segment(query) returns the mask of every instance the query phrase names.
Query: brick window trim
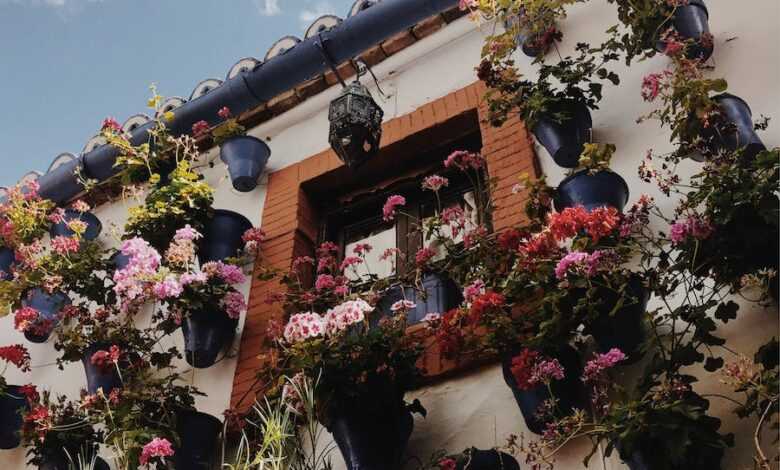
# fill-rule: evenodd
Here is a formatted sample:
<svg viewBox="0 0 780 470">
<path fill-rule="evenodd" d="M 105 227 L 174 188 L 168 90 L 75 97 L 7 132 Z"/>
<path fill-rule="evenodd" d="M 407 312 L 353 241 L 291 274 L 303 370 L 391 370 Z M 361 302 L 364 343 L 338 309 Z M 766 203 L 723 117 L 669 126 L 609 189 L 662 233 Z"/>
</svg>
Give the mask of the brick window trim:
<svg viewBox="0 0 780 470">
<path fill-rule="evenodd" d="M 390 147 L 415 148 L 422 140 L 429 141 L 446 134 L 447 127 L 469 115 L 476 115 L 482 140 L 482 155 L 487 159 L 488 173 L 496 182 L 492 195 L 493 207 L 492 220 L 495 233 L 522 223 L 526 220 L 522 209 L 528 195 L 525 191 L 513 192 L 514 188 L 523 172 L 535 178 L 541 174 L 532 139 L 519 117 L 511 117 L 501 128 L 495 128 L 486 122 L 487 107 L 482 99 L 486 86 L 478 81 L 417 108 L 414 112 L 395 118 L 384 123 L 379 159 Z M 304 255 L 311 256 L 319 233 L 319 217 L 303 186 L 317 178 L 339 170 L 343 165 L 332 150 L 328 149 L 269 175 L 261 228 L 268 235 L 256 271 L 261 263 L 282 270 L 289 270 L 294 258 Z M 231 396 L 231 407 L 244 411 L 251 407 L 261 386 L 256 378 L 266 337 L 265 332 L 269 320 L 283 318 L 281 306 L 266 302 L 268 296 L 283 289 L 277 281 L 263 281 L 254 275 L 250 291 L 248 311 L 242 334 Z M 428 379 L 444 379 L 467 367 L 484 363 L 486 360 L 474 360 L 464 364 L 447 360 L 440 354 L 431 338 L 425 337 L 421 329 L 412 327 L 409 334 L 419 335 L 427 350 L 420 363 Z"/>
</svg>

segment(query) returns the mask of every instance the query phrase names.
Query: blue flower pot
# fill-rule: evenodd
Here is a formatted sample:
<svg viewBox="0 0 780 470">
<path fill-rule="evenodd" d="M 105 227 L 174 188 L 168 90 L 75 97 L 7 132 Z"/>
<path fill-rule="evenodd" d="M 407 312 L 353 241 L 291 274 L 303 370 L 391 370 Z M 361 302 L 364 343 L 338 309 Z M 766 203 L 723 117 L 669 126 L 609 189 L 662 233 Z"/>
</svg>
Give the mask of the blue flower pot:
<svg viewBox="0 0 780 470">
<path fill-rule="evenodd" d="M 15 261 L 15 255 L 14 250 L 6 247 L 0 247 L 0 280 L 13 280 L 12 268 Z"/>
<path fill-rule="evenodd" d="M 113 266 L 115 271 L 119 271 L 127 267 L 131 261 L 131 257 L 122 253 L 121 251 L 117 251 L 110 257 L 109 261 Z"/>
<path fill-rule="evenodd" d="M 233 186 L 238 192 L 248 192 L 253 190 L 257 185 L 258 180 L 270 157 L 271 151 L 267 144 L 261 140 L 251 136 L 236 136 L 225 141 L 220 148 L 220 158 L 227 166 Z"/>
<path fill-rule="evenodd" d="M 228 317 L 226 313 L 218 309 L 208 309 L 189 313 L 182 321 L 182 330 L 185 347 L 185 358 L 188 364 L 196 368 L 207 368 L 214 365 L 220 352 L 230 345 L 235 335 L 238 320 Z"/>
<path fill-rule="evenodd" d="M 462 462 L 458 462 L 457 470 L 520 470 L 519 464 L 515 458 L 509 454 L 492 449 L 488 450 L 481 450 L 473 448 L 463 452 L 468 458 Z"/>
<path fill-rule="evenodd" d="M 629 196 L 629 189 L 627 184 L 621 176 L 611 171 L 602 171 L 592 174 L 586 171 L 581 171 L 566 178 L 560 183 L 557 189 L 554 203 L 556 211 L 561 211 L 566 208 L 580 205 L 589 211 L 598 207 L 613 207 L 620 211 L 625 207 Z"/>
<path fill-rule="evenodd" d="M 8 385 L 4 391 L 0 393 L 0 449 L 12 449 L 18 447 L 21 441 L 20 434 L 23 421 L 22 412 L 29 407 L 25 396 L 20 393 L 20 386 Z"/>
<path fill-rule="evenodd" d="M 395 286 L 386 293 L 377 304 L 377 310 L 385 316 L 393 315 L 390 308 L 395 302 L 405 299 L 415 303 L 416 307 L 408 312 L 407 316 L 409 324 L 419 323 L 428 313 L 438 313 L 442 314 L 460 305 L 463 300 L 462 291 L 454 281 L 444 275 L 436 273 L 430 273 L 423 276 L 422 285 L 425 294 L 412 287 L 405 287 Z"/>
<path fill-rule="evenodd" d="M 102 224 L 98 218 L 93 214 L 89 212 L 80 212 L 73 209 L 65 209 L 64 220 L 60 223 L 52 225 L 49 235 L 53 238 L 57 236 L 73 237 L 76 234 L 68 227 L 67 223 L 72 220 L 79 219 L 87 224 L 87 229 L 83 235 L 83 239 L 88 240 L 95 240 L 100 234 L 102 230 Z"/>
<path fill-rule="evenodd" d="M 618 348 L 627 355 L 626 363 L 634 362 L 641 357 L 639 349 L 646 338 L 646 332 L 644 326 L 644 319 L 650 295 L 648 289 L 644 287 L 640 277 L 636 276 L 629 280 L 626 290 L 626 304 L 612 315 L 609 314 L 619 300 L 621 296 L 613 291 L 604 288 L 598 297 L 601 305 L 602 314 L 588 324 L 585 331 L 593 336 L 599 352 L 605 353 L 614 348 Z M 632 303 L 631 299 L 636 299 Z"/>
<path fill-rule="evenodd" d="M 232 211 L 220 209 L 214 211 L 213 215 L 206 223 L 203 236 L 199 245 L 198 256 L 201 265 L 211 261 L 220 261 L 237 256 L 244 243 L 242 239 L 244 233 L 252 227 L 252 223 L 244 216 Z"/>
<path fill-rule="evenodd" d="M 565 371 L 564 379 L 551 381 L 550 388 L 558 402 L 558 408 L 562 417 L 570 415 L 576 409 L 586 409 L 586 402 L 584 389 L 580 380 L 582 369 L 579 355 L 570 345 L 566 345 L 554 354 L 545 354 L 549 357 L 558 359 Z M 540 418 L 537 414 L 544 402 L 551 398 L 548 388 L 542 384 L 528 390 L 520 389 L 511 370 L 512 360 L 518 350 L 502 356 L 502 371 L 505 382 L 509 386 L 520 409 L 527 427 L 532 432 L 540 435 L 545 431 L 548 421 Z"/>
<path fill-rule="evenodd" d="M 84 367 L 87 381 L 87 389 L 90 394 L 95 394 L 98 390 L 102 388 L 104 394 L 108 395 L 115 389 L 122 387 L 122 382 L 115 366 L 108 370 L 104 370 L 91 363 L 91 358 L 94 353 L 100 350 L 108 351 L 111 345 L 106 343 L 97 343 L 88 347 L 85 351 L 82 357 L 82 363 Z"/>
<path fill-rule="evenodd" d="M 34 343 L 43 343 L 47 341 L 51 333 L 60 321 L 60 313 L 63 308 L 71 303 L 70 298 L 62 292 L 55 292 L 49 295 L 44 289 L 36 288 L 29 291 L 26 296 L 22 299 L 22 306 L 31 307 L 37 310 L 44 321 L 50 321 L 51 323 L 46 334 L 35 334 L 31 332 L 25 332 L 24 334 L 27 340 Z"/>
<path fill-rule="evenodd" d="M 174 458 L 176 470 L 209 470 L 213 468 L 214 459 L 217 454 L 218 437 L 223 428 L 222 422 L 217 418 L 208 414 L 191 410 L 183 410 L 176 413 L 177 431 L 181 440 L 181 445 L 176 451 Z"/>
<path fill-rule="evenodd" d="M 566 168 L 573 168 L 577 166 L 585 144 L 591 141 L 592 120 L 589 110 L 585 104 L 575 101 L 566 101 L 557 105 L 546 114 L 540 116 L 537 122 L 531 130 L 539 142 L 549 153 L 557 165 Z M 565 114 L 565 119 L 556 118 L 555 114 Z"/>
<path fill-rule="evenodd" d="M 739 97 L 727 93 L 723 93 L 712 98 L 718 103 L 722 112 L 726 117 L 729 122 L 730 126 L 719 136 L 718 140 L 725 149 L 732 151 L 742 148 L 745 155 L 751 157 L 766 149 L 766 147 L 758 136 L 755 130 L 751 110 L 747 103 Z"/>
<path fill-rule="evenodd" d="M 697 42 L 689 46 L 686 55 L 689 59 L 697 58 L 702 60 L 706 60 L 713 54 L 713 45 L 705 45 L 701 43 L 701 38 L 710 32 L 708 22 L 708 10 L 703 0 L 689 0 L 688 4 L 677 7 L 674 12 L 673 21 L 674 28 L 685 40 L 694 40 Z M 656 43 L 656 49 L 660 52 L 664 52 L 666 48 L 666 42 L 659 40 Z"/>
<path fill-rule="evenodd" d="M 335 440 L 349 470 L 396 470 L 400 468 L 401 460 L 414 427 L 413 416 L 400 402 L 398 405 L 380 409 L 366 410 L 358 406 L 332 416 L 328 428 Z"/>
</svg>

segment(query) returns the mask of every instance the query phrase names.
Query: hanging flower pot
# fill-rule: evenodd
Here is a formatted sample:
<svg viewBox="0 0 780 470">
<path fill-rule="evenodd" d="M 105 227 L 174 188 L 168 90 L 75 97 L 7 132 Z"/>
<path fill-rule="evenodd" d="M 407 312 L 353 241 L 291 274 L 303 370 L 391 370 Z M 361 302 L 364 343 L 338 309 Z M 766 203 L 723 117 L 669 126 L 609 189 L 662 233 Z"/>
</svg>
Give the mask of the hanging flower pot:
<svg viewBox="0 0 780 470">
<path fill-rule="evenodd" d="M 58 291 L 51 294 L 40 288 L 36 288 L 29 291 L 22 301 L 22 306 L 32 308 L 38 312 L 38 318 L 33 325 L 25 329 L 24 334 L 26 339 L 34 343 L 43 343 L 47 341 L 51 333 L 60 321 L 60 313 L 63 308 L 71 303 L 69 297 L 63 293 Z"/>
<path fill-rule="evenodd" d="M 399 468 L 403 454 L 414 427 L 412 416 L 400 400 L 398 405 L 379 409 L 375 406 L 371 411 L 358 406 L 342 410 L 332 416 L 328 429 L 332 434 L 349 470 L 395 470 Z"/>
<path fill-rule="evenodd" d="M 26 397 L 21 392 L 21 387 L 14 385 L 9 385 L 2 391 L 0 391 L 0 449 L 12 449 L 18 447 L 21 441 L 20 433 L 23 421 L 22 414 L 23 410 L 28 407 Z"/>
<path fill-rule="evenodd" d="M 181 444 L 174 456 L 176 470 L 209 470 L 213 468 L 213 463 L 217 448 L 217 439 L 223 428 L 222 422 L 217 418 L 211 415 L 193 410 L 183 410 L 178 412 L 176 416 L 177 426 L 177 431 L 181 440 Z"/>
<path fill-rule="evenodd" d="M 728 122 L 727 128 L 722 130 L 716 140 L 720 143 L 721 147 L 731 151 L 742 149 L 746 156 L 751 157 L 766 149 L 765 146 L 755 131 L 751 110 L 747 103 L 742 99 L 734 95 L 724 93 L 713 97 L 713 100 L 717 102 L 722 113 Z"/>
<path fill-rule="evenodd" d="M 398 301 L 405 299 L 414 303 L 416 307 L 408 311 L 407 316 L 410 324 L 417 323 L 430 313 L 444 313 L 460 305 L 463 300 L 462 291 L 452 279 L 440 273 L 428 273 L 422 279 L 422 289 L 426 291 L 424 295 L 413 287 L 403 287 L 397 286 L 389 290 L 377 304 L 377 310 L 388 316 L 393 314 L 391 310 L 392 305 Z"/>
<path fill-rule="evenodd" d="M 258 180 L 269 159 L 271 151 L 267 144 L 261 140 L 251 136 L 242 135 L 229 138 L 220 147 L 220 158 L 227 166 L 233 186 L 238 192 L 248 192 L 253 190 L 257 185 Z"/>
<path fill-rule="evenodd" d="M 610 313 L 621 299 L 621 295 L 609 289 L 604 289 L 599 292 L 598 298 L 601 303 L 599 309 L 602 313 L 586 326 L 586 332 L 592 335 L 600 352 L 605 353 L 614 348 L 618 348 L 627 355 L 627 362 L 632 362 L 639 359 L 638 349 L 645 339 L 644 318 L 649 297 L 649 292 L 644 286 L 640 277 L 634 275 L 627 284 L 624 297 L 626 303 L 611 315 Z"/>
<path fill-rule="evenodd" d="M 239 320 L 230 318 L 226 313 L 219 309 L 213 309 L 206 309 L 189 313 L 182 321 L 182 329 L 185 347 L 185 358 L 188 364 L 197 368 L 206 368 L 211 366 L 215 363 L 220 352 L 231 344 Z"/>
<path fill-rule="evenodd" d="M 80 212 L 73 209 L 65 209 L 63 220 L 59 223 L 53 224 L 50 230 L 50 236 L 53 238 L 57 236 L 73 237 L 76 233 L 68 227 L 68 222 L 75 220 L 80 220 L 85 223 L 87 227 L 83 235 L 84 240 L 95 240 L 100 234 L 102 230 L 102 224 L 98 218 L 93 214 L 89 212 Z"/>
<path fill-rule="evenodd" d="M 474 448 L 466 450 L 463 454 L 464 458 L 457 462 L 456 470 L 520 470 L 519 464 L 515 458 L 509 454 L 492 449 L 488 450 L 481 450 Z"/>
<path fill-rule="evenodd" d="M 611 171 L 601 171 L 592 174 L 587 171 L 582 171 L 566 177 L 558 186 L 554 203 L 556 211 L 561 211 L 566 208 L 581 205 L 588 211 L 598 207 L 613 207 L 620 211 L 625 207 L 629 196 L 629 189 L 627 184 L 621 176 Z"/>
<path fill-rule="evenodd" d="M 543 34 L 533 34 L 527 26 L 527 20 L 523 22 L 525 11 L 522 7 L 519 14 L 507 20 L 506 25 L 506 29 L 516 28 L 515 43 L 521 46 L 523 53 L 529 57 L 535 58 L 546 53 L 549 49 L 554 40 L 554 36 L 557 32 L 555 25 L 551 24 Z"/>
<path fill-rule="evenodd" d="M 689 0 L 686 4 L 678 6 L 674 9 L 673 24 L 674 29 L 684 40 L 693 40 L 695 42 L 689 46 L 686 55 L 689 59 L 697 58 L 703 60 L 707 60 L 712 54 L 714 49 L 708 23 L 708 10 L 703 0 Z M 666 51 L 667 47 L 667 42 L 659 39 L 656 43 L 656 49 L 660 52 Z"/>
<path fill-rule="evenodd" d="M 246 217 L 233 211 L 217 209 L 206 223 L 198 254 L 201 265 L 211 261 L 220 261 L 237 255 L 243 244 L 242 237 L 247 230 L 252 228 L 252 224 Z"/>
<path fill-rule="evenodd" d="M 13 250 L 9 248 L 5 247 L 0 247 L 0 280 L 9 280 L 13 279 L 12 268 L 15 261 L 15 254 Z"/>
<path fill-rule="evenodd" d="M 540 143 L 550 154 L 557 165 L 567 168 L 573 168 L 577 166 L 585 144 L 590 142 L 592 123 L 590 112 L 585 104 L 577 101 L 565 101 L 556 103 L 548 113 L 540 116 L 537 122 L 532 129 L 534 135 Z M 556 115 L 564 114 L 566 117 L 561 121 Z"/>
<path fill-rule="evenodd" d="M 84 367 L 87 380 L 87 389 L 90 394 L 96 394 L 98 389 L 102 389 L 105 395 L 110 394 L 114 389 L 122 387 L 122 382 L 119 374 L 116 365 L 111 363 L 106 364 L 94 363 L 93 356 L 99 351 L 109 351 L 112 345 L 105 343 L 95 343 L 88 347 L 85 351 L 82 357 L 82 362 Z"/>
<path fill-rule="evenodd" d="M 504 355 L 502 359 L 502 370 L 505 382 L 511 389 L 529 430 L 537 434 L 542 434 L 546 428 L 548 422 L 537 413 L 546 401 L 553 397 L 558 400 L 557 407 L 559 416 L 566 416 L 572 413 L 575 409 L 585 409 L 584 391 L 580 378 L 582 369 L 578 353 L 570 345 L 566 345 L 557 352 L 546 357 L 557 359 L 564 368 L 564 379 L 550 381 L 551 396 L 548 387 L 544 384 L 539 384 L 529 388 L 524 388 L 519 384 L 512 370 L 513 364 L 513 359 L 523 356 L 514 352 Z"/>
</svg>

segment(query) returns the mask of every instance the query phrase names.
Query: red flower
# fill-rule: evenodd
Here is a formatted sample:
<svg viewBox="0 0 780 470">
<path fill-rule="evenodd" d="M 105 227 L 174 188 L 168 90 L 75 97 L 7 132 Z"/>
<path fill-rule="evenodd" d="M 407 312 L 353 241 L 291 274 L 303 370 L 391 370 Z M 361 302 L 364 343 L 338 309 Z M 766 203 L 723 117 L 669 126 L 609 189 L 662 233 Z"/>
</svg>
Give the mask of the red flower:
<svg viewBox="0 0 780 470">
<path fill-rule="evenodd" d="M 598 243 L 601 238 L 609 235 L 620 225 L 620 213 L 613 207 L 600 207 L 590 211 L 586 220 L 584 227 L 589 236 L 593 239 L 594 243 Z"/>
<path fill-rule="evenodd" d="M 441 350 L 442 354 L 446 357 L 453 357 L 461 350 L 465 342 L 463 332 L 460 326 L 460 310 L 456 309 L 452 309 L 444 314 L 441 318 L 440 326 L 435 335 L 435 339 Z"/>
<path fill-rule="evenodd" d="M 230 118 L 232 114 L 231 115 L 231 110 L 226 106 L 220 109 L 217 114 L 221 118 L 226 120 Z"/>
<path fill-rule="evenodd" d="M 450 458 L 446 458 L 439 461 L 438 465 L 440 469 L 441 470 L 456 470 L 457 466 L 456 462 L 454 459 Z"/>
<path fill-rule="evenodd" d="M 516 251 L 520 244 L 521 240 L 525 239 L 528 235 L 514 228 L 510 228 L 502 232 L 498 237 L 498 242 L 500 247 L 505 250 L 510 251 Z"/>
<path fill-rule="evenodd" d="M 32 384 L 28 384 L 19 387 L 19 392 L 27 398 L 28 403 L 34 403 L 38 401 L 40 397 L 36 386 Z"/>
<path fill-rule="evenodd" d="M 112 117 L 107 117 L 102 124 L 102 130 L 109 130 L 113 132 L 120 132 L 122 128 L 120 124 Z"/>
<path fill-rule="evenodd" d="M 505 296 L 490 290 L 475 298 L 472 302 L 469 314 L 469 321 L 476 324 L 482 317 L 486 311 L 503 307 L 506 301 Z"/>
<path fill-rule="evenodd" d="M 406 204 L 406 200 L 403 196 L 399 195 L 391 195 L 386 201 L 383 207 L 383 221 L 391 221 L 395 218 L 396 214 L 397 208 Z"/>
<path fill-rule="evenodd" d="M 192 133 L 195 138 L 200 137 L 209 133 L 210 127 L 208 123 L 204 120 L 201 120 L 193 124 L 192 129 Z"/>
<path fill-rule="evenodd" d="M 30 371 L 30 355 L 27 349 L 22 344 L 17 344 L 15 345 L 0 347 L 0 359 L 12 364 L 25 373 Z"/>
<path fill-rule="evenodd" d="M 415 257 L 415 261 L 418 266 L 426 265 L 431 259 L 437 255 L 437 250 L 431 247 L 426 247 L 417 251 Z"/>
<path fill-rule="evenodd" d="M 526 348 L 521 351 L 520 354 L 512 358 L 511 367 L 511 371 L 516 381 L 518 387 L 522 390 L 531 390 L 535 385 L 531 383 L 534 367 L 539 358 L 539 353 L 535 351 Z"/>
</svg>

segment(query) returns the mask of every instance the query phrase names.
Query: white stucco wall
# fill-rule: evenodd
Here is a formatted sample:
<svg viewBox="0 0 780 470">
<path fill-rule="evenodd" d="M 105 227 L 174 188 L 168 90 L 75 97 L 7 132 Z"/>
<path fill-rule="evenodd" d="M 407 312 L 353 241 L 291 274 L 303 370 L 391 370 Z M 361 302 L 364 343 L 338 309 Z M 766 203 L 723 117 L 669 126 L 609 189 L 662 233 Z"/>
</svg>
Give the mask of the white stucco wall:
<svg viewBox="0 0 780 470">
<path fill-rule="evenodd" d="M 499 366 L 490 366 L 408 395 L 420 399 L 430 412 L 426 420 L 416 419 L 416 427 L 408 453 L 424 458 L 437 448 L 459 451 L 471 445 L 483 448 L 501 444 L 509 434 L 528 433 L 509 389 L 504 385 Z M 772 117 L 780 116 L 780 96 L 775 87 L 780 81 L 780 65 L 776 48 L 775 28 L 780 18 L 780 4 L 775 0 L 754 0 L 750 2 L 710 0 L 710 28 L 715 36 L 714 75 L 729 80 L 729 91 L 747 100 L 756 117 L 762 114 Z M 380 100 L 387 120 L 414 111 L 417 107 L 474 82 L 484 35 L 490 33 L 490 24 L 478 28 L 464 18 L 374 67 L 388 100 Z M 622 83 L 620 87 L 605 86 L 601 109 L 593 113 L 595 140 L 617 144 L 618 151 L 611 167 L 628 181 L 633 200 L 644 192 L 653 195 L 663 208 L 671 209 L 675 204 L 638 179 L 636 170 L 647 149 L 669 150 L 668 131 L 660 129 L 655 123 L 635 124 L 635 119 L 651 108 L 640 98 L 641 79 L 646 73 L 662 69 L 668 60 L 661 56 L 633 65 L 630 70 L 617 66 Z M 334 87 L 278 117 L 249 131 L 252 135 L 269 139 L 273 154 L 268 166 L 272 172 L 327 149 L 327 104 L 340 91 Z M 751 356 L 759 345 L 778 333 L 777 309 L 746 305 L 736 320 L 718 332 L 735 351 Z M 33 383 L 74 397 L 85 383 L 81 364 L 73 364 L 62 373 L 52 364 L 56 356 L 50 344 L 30 345 L 34 368 L 31 374 L 10 373 L 9 383 Z M 560 24 L 565 36 L 560 48 L 562 55 L 572 51 L 577 41 L 598 42 L 607 27 L 617 22 L 613 7 L 604 0 L 594 0 L 572 8 L 568 18 Z M 210 396 L 197 399 L 200 409 L 218 415 L 228 404 L 236 360 L 226 360 L 211 368 L 193 372 L 194 383 Z M 241 194 L 232 191 L 221 162 L 206 174 L 209 181 L 217 187 L 216 207 L 238 211 L 259 226 L 265 195 L 264 183 L 251 193 Z M 730 403 L 713 398 L 712 413 L 724 419 L 724 431 L 736 433 L 738 446 L 728 452 L 723 469 L 751 468 L 753 420 L 740 420 L 730 412 Z M 590 444 L 574 441 L 559 453 L 557 468 L 565 470 L 583 468 L 581 461 Z M 123 223 L 127 207 L 120 202 L 101 207 L 96 213 L 105 222 Z M 542 167 L 552 185 L 561 180 L 564 172 L 554 164 L 542 147 L 537 148 Z M 25 341 L 22 335 L 13 330 L 12 318 L 0 319 L 0 345 Z M 706 374 L 696 388 L 701 393 L 729 393 L 713 374 Z M 9 469 L 23 469 L 23 450 L 0 451 L 0 461 Z M 602 463 L 597 455 L 591 462 L 590 469 L 613 470 L 625 468 L 615 457 Z M 768 147 L 780 144 L 780 128 L 776 124 L 761 135 Z M 521 68 L 534 76 L 530 58 L 517 57 Z M 687 176 L 699 167 L 692 162 L 680 166 Z M 628 381 L 638 367 L 627 368 L 620 380 Z M 344 468 L 336 451 L 333 456 L 337 469 Z M 181 344 L 178 332 L 171 340 Z M 208 158 L 217 156 L 213 149 Z"/>
</svg>

